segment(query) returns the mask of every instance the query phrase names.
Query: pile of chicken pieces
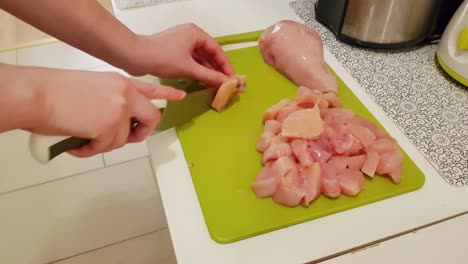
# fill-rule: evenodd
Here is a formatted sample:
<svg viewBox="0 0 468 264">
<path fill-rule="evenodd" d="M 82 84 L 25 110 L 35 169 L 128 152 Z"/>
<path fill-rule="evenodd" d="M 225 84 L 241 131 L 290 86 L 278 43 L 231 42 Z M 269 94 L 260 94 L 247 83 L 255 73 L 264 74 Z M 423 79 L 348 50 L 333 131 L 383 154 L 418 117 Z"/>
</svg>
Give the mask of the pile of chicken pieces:
<svg viewBox="0 0 468 264">
<path fill-rule="evenodd" d="M 250 186 L 258 198 L 271 198 L 278 204 L 290 207 L 302 206 L 307 207 L 322 195 L 331 198 L 337 198 L 342 194 L 348 196 L 357 196 L 364 188 L 365 177 L 386 176 L 396 185 L 401 181 L 403 155 L 398 149 L 397 141 L 374 124 L 350 110 L 344 108 L 338 96 L 338 82 L 325 63 L 323 53 L 323 44 L 318 33 L 303 24 L 293 21 L 283 20 L 267 28 L 259 38 L 259 45 L 264 61 L 281 73 L 298 86 L 295 100 L 286 98 L 266 110 L 263 115 L 264 130 L 256 147 L 257 151 L 262 154 L 262 169 Z"/>
</svg>

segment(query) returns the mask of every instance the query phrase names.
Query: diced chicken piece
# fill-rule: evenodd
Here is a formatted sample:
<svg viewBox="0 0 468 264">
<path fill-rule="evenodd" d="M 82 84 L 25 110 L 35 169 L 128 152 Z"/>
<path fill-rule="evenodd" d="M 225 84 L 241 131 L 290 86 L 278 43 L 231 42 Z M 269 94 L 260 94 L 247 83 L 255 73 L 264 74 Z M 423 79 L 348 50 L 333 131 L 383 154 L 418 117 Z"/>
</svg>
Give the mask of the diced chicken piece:
<svg viewBox="0 0 468 264">
<path fill-rule="evenodd" d="M 339 184 L 339 180 L 337 176 L 337 173 L 336 168 L 326 163 L 322 163 L 321 166 L 321 176 L 322 194 L 330 198 L 337 198 L 341 193 L 341 188 Z"/>
<path fill-rule="evenodd" d="M 389 173 L 391 173 L 396 170 L 402 167 L 403 155 L 400 151 L 396 150 L 393 151 L 389 152 L 381 153 L 379 157 L 379 161 L 378 165 L 376 169 L 377 174 L 382 175 Z"/>
<path fill-rule="evenodd" d="M 238 79 L 238 83 L 237 88 L 238 88 L 238 92 L 241 93 L 245 92 L 246 80 L 246 76 L 244 75 L 237 75 L 236 78 Z"/>
<path fill-rule="evenodd" d="M 333 127 L 337 127 L 341 128 L 342 126 L 350 121 L 355 117 L 355 113 L 352 110 L 343 108 L 331 108 L 324 117 L 324 122 Z"/>
<path fill-rule="evenodd" d="M 285 138 L 280 134 L 277 134 L 272 140 L 271 144 L 289 143 L 289 140 Z"/>
<path fill-rule="evenodd" d="M 349 155 L 359 153 L 362 148 L 362 144 L 358 139 L 353 136 L 343 127 L 342 128 L 338 128 L 337 131 L 333 132 L 333 136 L 329 139 L 333 148 L 334 152 L 341 155 Z"/>
<path fill-rule="evenodd" d="M 362 167 L 364 163 L 366 156 L 364 153 L 363 155 L 362 155 L 347 157 L 347 160 L 348 168 L 353 169 L 355 169 L 360 170 Z"/>
<path fill-rule="evenodd" d="M 273 141 L 275 137 L 275 134 L 271 133 L 273 132 L 266 131 L 264 132 L 263 132 L 258 142 L 257 143 L 256 149 L 261 153 L 262 153 L 266 150 L 271 146 Z"/>
<path fill-rule="evenodd" d="M 396 140 L 389 138 L 380 138 L 375 141 L 372 146 L 369 147 L 370 149 L 379 153 L 387 152 L 395 150 L 397 148 L 397 144 Z"/>
<path fill-rule="evenodd" d="M 304 86 L 300 86 L 296 94 L 296 101 L 298 106 L 306 108 L 310 108 L 314 107 L 315 104 L 318 104 L 320 110 L 324 109 L 328 107 L 328 101 L 322 97 L 321 93 L 317 91 Z"/>
<path fill-rule="evenodd" d="M 231 99 L 239 92 L 239 88 L 242 92 L 244 90 L 244 86 L 240 87 L 239 79 L 237 76 L 233 76 L 235 77 L 230 78 L 223 83 L 219 88 L 211 105 L 215 110 L 219 112 L 223 112 L 224 111 L 226 106 L 230 103 Z M 245 77 L 244 79 L 244 84 L 245 86 Z"/>
<path fill-rule="evenodd" d="M 377 152 L 373 151 L 369 151 L 366 155 L 366 158 L 362 167 L 361 171 L 365 174 L 371 177 L 374 177 L 375 175 L 376 170 L 379 163 L 379 155 Z"/>
<path fill-rule="evenodd" d="M 341 193 L 342 193 L 348 196 L 355 196 L 363 190 L 364 186 L 364 177 L 361 171 L 352 169 L 347 169 L 340 172 L 338 173 L 339 183 L 341 189 Z"/>
<path fill-rule="evenodd" d="M 293 139 L 290 144 L 295 157 L 300 163 L 303 167 L 309 167 L 313 164 L 313 160 L 308 150 L 308 148 L 307 141 L 299 139 Z"/>
<path fill-rule="evenodd" d="M 397 184 L 401 182 L 402 176 L 402 167 L 398 167 L 400 168 L 395 169 L 391 172 L 385 175 L 394 183 Z"/>
<path fill-rule="evenodd" d="M 303 139 L 314 139 L 318 138 L 324 129 L 324 125 L 319 113 L 318 105 L 311 109 L 305 109 L 299 110 L 291 114 L 284 120 L 281 133 L 285 137 Z"/>
<path fill-rule="evenodd" d="M 294 101 L 286 97 L 286 99 L 283 99 L 274 105 L 267 109 L 264 113 L 262 117 L 262 122 L 264 123 L 268 120 L 274 120 L 276 117 L 279 111 L 284 107 L 292 103 Z"/>
<path fill-rule="evenodd" d="M 266 28 L 264 32 L 259 39 L 259 45 L 264 61 L 299 86 L 305 86 L 315 90 L 338 93 L 338 81 L 325 63 L 323 53 L 323 43 L 318 33 L 304 24 L 289 20 L 283 20 Z"/>
<path fill-rule="evenodd" d="M 265 122 L 264 127 L 264 132 L 270 132 L 276 135 L 280 133 L 281 132 L 281 128 L 282 126 L 281 122 L 280 122 L 276 120 L 269 120 Z"/>
<path fill-rule="evenodd" d="M 327 197 L 330 198 L 336 198 L 340 196 L 341 194 L 341 187 L 340 187 L 338 179 L 321 178 L 322 188 L 322 194 Z"/>
<path fill-rule="evenodd" d="M 275 119 L 280 122 L 283 122 L 290 114 L 295 112 L 301 109 L 300 107 L 295 104 L 289 104 L 291 105 L 286 106 L 279 111 Z"/>
<path fill-rule="evenodd" d="M 335 167 L 338 173 L 346 169 L 347 165 L 347 158 L 344 156 L 332 156 L 328 162 L 327 163 L 332 166 Z"/>
<path fill-rule="evenodd" d="M 300 202 L 302 206 L 306 207 L 314 200 L 318 198 L 321 194 L 321 171 L 319 163 L 314 163 L 309 167 L 300 169 L 300 174 L 304 180 L 301 188 L 305 195 Z"/>
<path fill-rule="evenodd" d="M 321 163 L 327 162 L 332 155 L 331 153 L 326 150 L 326 147 L 322 147 L 324 146 L 320 144 L 320 141 L 314 141 L 310 140 L 312 141 L 308 141 L 308 146 L 309 146 L 308 150 L 310 154 L 314 161 Z"/>
<path fill-rule="evenodd" d="M 386 133 L 376 126 L 375 124 L 359 115 L 355 115 L 355 117 L 350 122 L 357 125 L 363 126 L 369 129 L 376 137 L 376 139 L 385 138 L 387 138 L 388 137 Z"/>
<path fill-rule="evenodd" d="M 262 158 L 262 162 L 263 164 L 267 164 L 268 162 L 273 161 L 283 156 L 288 156 L 292 155 L 292 151 L 290 145 L 286 143 L 282 143 L 278 144 L 275 144 L 270 146 L 263 154 Z"/>
<path fill-rule="evenodd" d="M 264 166 L 259 174 L 251 185 L 251 186 L 257 197 L 261 198 L 270 197 L 274 194 L 280 181 L 280 177 L 272 168 L 271 162 Z"/>
<path fill-rule="evenodd" d="M 276 191 L 273 195 L 273 200 L 277 203 L 289 207 L 293 207 L 298 206 L 305 194 L 303 190 L 299 187 L 300 185 L 298 171 L 297 169 L 291 171 L 284 177 L 280 179 L 279 185 Z"/>
<path fill-rule="evenodd" d="M 291 171 L 295 170 L 296 169 L 297 171 L 297 165 L 294 159 L 290 156 L 282 156 L 272 163 L 272 169 L 279 177 L 283 177 L 284 176 Z"/>
<path fill-rule="evenodd" d="M 348 127 L 352 135 L 357 138 L 361 142 L 365 149 L 369 147 L 375 142 L 376 138 L 375 134 L 369 129 L 365 127 L 354 125 L 356 124 L 348 124 Z"/>
<path fill-rule="evenodd" d="M 332 108 L 339 108 L 343 107 L 343 105 L 341 101 L 336 95 L 335 93 L 331 92 L 327 92 L 323 94 L 323 98 L 327 100 L 328 101 L 328 105 Z"/>
</svg>

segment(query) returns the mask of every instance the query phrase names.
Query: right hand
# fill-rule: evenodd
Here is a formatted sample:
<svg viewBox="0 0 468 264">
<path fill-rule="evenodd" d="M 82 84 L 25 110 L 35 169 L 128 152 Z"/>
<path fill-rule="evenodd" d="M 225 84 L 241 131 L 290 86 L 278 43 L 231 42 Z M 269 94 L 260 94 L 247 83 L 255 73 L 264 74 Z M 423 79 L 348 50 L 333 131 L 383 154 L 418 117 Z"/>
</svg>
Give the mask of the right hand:
<svg viewBox="0 0 468 264">
<path fill-rule="evenodd" d="M 154 85 L 127 78 L 117 73 L 104 72 L 57 70 L 47 69 L 40 74 L 39 97 L 42 111 L 40 121 L 25 129 L 37 134 L 69 136 L 91 139 L 90 143 L 80 148 L 68 152 L 77 157 L 89 157 L 101 153 L 110 151 L 121 147 L 127 143 L 139 142 L 145 139 L 152 131 L 160 120 L 161 115 L 158 109 L 152 105 L 149 99 L 156 99 L 179 100 L 185 96 L 185 92 L 168 86 Z M 130 121 L 134 117 L 139 123 L 135 128 L 131 130 Z"/>
</svg>

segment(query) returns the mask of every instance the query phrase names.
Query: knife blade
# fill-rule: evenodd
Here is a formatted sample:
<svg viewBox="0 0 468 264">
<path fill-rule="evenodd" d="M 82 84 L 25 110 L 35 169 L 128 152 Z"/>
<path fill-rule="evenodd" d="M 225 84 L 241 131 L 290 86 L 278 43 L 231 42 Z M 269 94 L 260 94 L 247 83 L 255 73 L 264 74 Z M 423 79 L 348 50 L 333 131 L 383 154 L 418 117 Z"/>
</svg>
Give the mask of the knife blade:
<svg viewBox="0 0 468 264">
<path fill-rule="evenodd" d="M 151 100 L 152 104 L 161 110 L 161 120 L 155 128 L 156 131 L 163 131 L 183 124 L 192 120 L 196 117 L 206 112 L 211 109 L 211 104 L 216 94 L 216 89 L 207 87 L 195 80 L 181 79 L 165 79 L 160 81 L 162 84 L 186 91 L 187 93 L 184 99 L 179 101 L 155 100 Z M 29 141 L 29 147 L 32 155 L 35 159 L 43 164 L 47 163 L 56 157 L 63 153 L 73 149 L 79 148 L 89 143 L 92 140 L 83 138 L 63 136 L 49 136 L 37 134 L 31 134 Z M 133 127 L 138 124 L 138 120 L 132 119 L 129 126 Z"/>
</svg>

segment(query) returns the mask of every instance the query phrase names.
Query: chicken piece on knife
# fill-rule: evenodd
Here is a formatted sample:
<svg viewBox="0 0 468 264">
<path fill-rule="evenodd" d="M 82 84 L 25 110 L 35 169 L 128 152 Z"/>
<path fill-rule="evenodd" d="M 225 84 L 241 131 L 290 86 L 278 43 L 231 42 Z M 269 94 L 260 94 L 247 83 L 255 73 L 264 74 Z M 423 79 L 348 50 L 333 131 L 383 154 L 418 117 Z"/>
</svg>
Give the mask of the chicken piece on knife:
<svg viewBox="0 0 468 264">
<path fill-rule="evenodd" d="M 246 81 L 245 76 L 241 75 L 237 75 L 230 78 L 223 83 L 219 88 L 213 101 L 211 105 L 217 112 L 223 112 L 228 104 L 229 104 L 231 100 L 237 93 L 241 93 L 245 91 Z"/>
<path fill-rule="evenodd" d="M 338 93 L 338 83 L 335 77 L 327 67 L 324 60 L 323 49 L 323 43 L 318 33 L 305 25 L 291 20 L 282 20 L 266 29 L 259 39 L 259 46 L 265 63 L 273 67 L 280 72 L 297 85 L 324 92 L 329 92 Z"/>
</svg>

